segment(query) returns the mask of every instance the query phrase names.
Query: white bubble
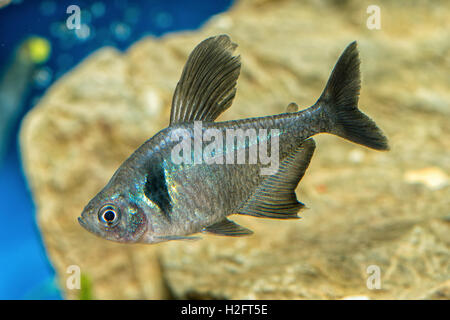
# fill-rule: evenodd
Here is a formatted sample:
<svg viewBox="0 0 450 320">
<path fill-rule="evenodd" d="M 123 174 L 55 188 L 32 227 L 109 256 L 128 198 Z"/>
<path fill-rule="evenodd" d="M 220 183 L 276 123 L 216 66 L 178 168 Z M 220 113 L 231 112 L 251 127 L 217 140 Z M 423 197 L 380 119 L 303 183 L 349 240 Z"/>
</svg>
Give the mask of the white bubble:
<svg viewBox="0 0 450 320">
<path fill-rule="evenodd" d="M 77 37 L 81 40 L 86 40 L 90 37 L 91 33 L 91 30 L 89 26 L 85 24 L 82 24 L 79 29 L 75 29 L 75 33 Z"/>
<path fill-rule="evenodd" d="M 153 90 L 149 90 L 144 96 L 144 98 L 146 109 L 149 115 L 156 115 L 160 112 L 163 103 L 160 96 L 158 95 L 157 91 Z"/>
<path fill-rule="evenodd" d="M 358 149 L 355 149 L 351 150 L 348 156 L 350 161 L 356 164 L 359 163 L 363 162 L 365 156 L 364 152 Z"/>
<path fill-rule="evenodd" d="M 158 27 L 163 28 L 167 28 L 171 26 L 173 21 L 173 16 L 166 12 L 160 12 L 156 14 L 155 18 L 155 22 Z"/>
<path fill-rule="evenodd" d="M 98 18 L 104 15 L 106 10 L 105 9 L 105 4 L 101 2 L 95 2 L 91 7 L 91 11 L 94 16 Z"/>
<path fill-rule="evenodd" d="M 130 28 L 127 24 L 120 22 L 116 22 L 111 25 L 111 30 L 117 39 L 122 41 L 127 39 L 130 36 L 131 32 Z"/>
<path fill-rule="evenodd" d="M 39 87 L 43 88 L 47 87 L 50 83 L 52 79 L 53 74 L 52 70 L 48 67 L 43 67 L 39 69 L 38 69 L 33 78 L 35 84 Z"/>
</svg>

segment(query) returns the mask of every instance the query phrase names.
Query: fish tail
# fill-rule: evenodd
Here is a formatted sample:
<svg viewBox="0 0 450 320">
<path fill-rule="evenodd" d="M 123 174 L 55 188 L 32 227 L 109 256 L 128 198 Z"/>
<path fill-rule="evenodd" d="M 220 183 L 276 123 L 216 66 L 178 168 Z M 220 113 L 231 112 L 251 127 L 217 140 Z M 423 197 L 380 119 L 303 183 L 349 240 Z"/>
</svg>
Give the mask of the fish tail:
<svg viewBox="0 0 450 320">
<path fill-rule="evenodd" d="M 327 132 L 334 134 L 356 143 L 378 150 L 388 150 L 389 148 L 387 139 L 382 132 L 377 126 L 374 121 L 358 109 L 358 103 L 360 88 L 360 63 L 356 40 L 346 48 L 338 60 L 333 70 L 325 88 L 322 94 L 314 106 L 317 108 L 323 108 L 331 122 L 330 128 Z"/>
</svg>

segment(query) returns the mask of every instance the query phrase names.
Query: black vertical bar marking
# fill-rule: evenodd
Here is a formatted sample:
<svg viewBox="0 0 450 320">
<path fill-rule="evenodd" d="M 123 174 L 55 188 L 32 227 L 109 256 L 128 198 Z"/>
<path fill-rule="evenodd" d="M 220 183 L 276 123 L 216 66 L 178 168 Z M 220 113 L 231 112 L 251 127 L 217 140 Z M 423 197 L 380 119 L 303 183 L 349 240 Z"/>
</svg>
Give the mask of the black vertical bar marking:
<svg viewBox="0 0 450 320">
<path fill-rule="evenodd" d="M 147 198 L 158 206 L 169 221 L 171 220 L 170 214 L 172 209 L 172 200 L 169 194 L 166 180 L 164 170 L 160 164 L 152 164 L 149 168 L 144 189 L 144 193 Z"/>
</svg>

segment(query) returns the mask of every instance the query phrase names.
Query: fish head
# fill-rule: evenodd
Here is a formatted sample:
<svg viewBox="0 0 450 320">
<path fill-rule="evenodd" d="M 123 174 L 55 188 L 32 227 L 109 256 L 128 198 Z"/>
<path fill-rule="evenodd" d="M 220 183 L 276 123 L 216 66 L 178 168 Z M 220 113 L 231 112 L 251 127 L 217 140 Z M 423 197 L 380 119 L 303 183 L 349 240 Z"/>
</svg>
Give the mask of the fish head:
<svg viewBox="0 0 450 320">
<path fill-rule="evenodd" d="M 90 232 L 102 238 L 113 241 L 125 243 L 131 243 L 138 242 L 147 230 L 147 219 L 144 210 L 136 203 L 130 200 L 126 193 L 115 192 L 114 190 L 104 190 L 98 194 L 87 204 L 78 220 L 81 226 Z"/>
</svg>

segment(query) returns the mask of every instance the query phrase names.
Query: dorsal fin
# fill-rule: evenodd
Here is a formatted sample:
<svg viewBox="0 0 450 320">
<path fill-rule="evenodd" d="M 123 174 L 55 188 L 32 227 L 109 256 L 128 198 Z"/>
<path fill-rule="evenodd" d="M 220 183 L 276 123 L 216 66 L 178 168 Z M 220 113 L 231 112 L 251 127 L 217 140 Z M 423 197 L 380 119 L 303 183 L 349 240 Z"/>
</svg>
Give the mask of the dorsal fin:
<svg viewBox="0 0 450 320">
<path fill-rule="evenodd" d="M 298 218 L 297 212 L 305 206 L 296 199 L 295 189 L 308 167 L 315 148 L 315 141 L 311 138 L 304 142 L 281 162 L 277 173 L 266 178 L 238 212 L 240 214 L 269 218 L 286 219 Z"/>
<path fill-rule="evenodd" d="M 195 121 L 213 121 L 224 111 L 231 106 L 236 90 L 235 86 L 240 72 L 240 56 L 233 56 L 232 54 L 237 45 L 231 42 L 230 38 L 226 35 L 220 35 L 206 39 L 201 42 L 193 51 L 190 55 L 183 70 L 180 80 L 177 85 L 174 93 L 170 118 L 170 124 Z"/>
</svg>

